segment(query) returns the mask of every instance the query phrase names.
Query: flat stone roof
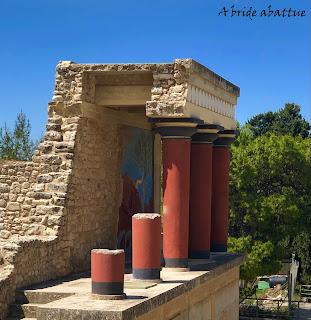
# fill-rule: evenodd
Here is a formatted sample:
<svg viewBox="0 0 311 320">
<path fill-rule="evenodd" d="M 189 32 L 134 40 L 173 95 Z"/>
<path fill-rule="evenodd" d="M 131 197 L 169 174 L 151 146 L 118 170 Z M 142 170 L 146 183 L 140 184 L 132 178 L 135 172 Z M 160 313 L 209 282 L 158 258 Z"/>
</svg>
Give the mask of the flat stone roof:
<svg viewBox="0 0 311 320">
<path fill-rule="evenodd" d="M 173 63 L 77 63 L 70 61 L 60 61 L 58 66 L 63 69 L 70 69 L 74 71 L 81 70 L 94 73 L 107 72 L 129 72 L 156 71 L 163 72 L 171 70 L 174 68 L 174 64 L 178 64 L 184 66 L 190 73 L 195 72 L 200 76 L 211 82 L 215 85 L 237 96 L 240 96 L 240 88 L 208 68 L 193 59 L 189 58 L 183 59 L 175 59 Z"/>
<path fill-rule="evenodd" d="M 136 108 L 140 108 L 148 118 L 197 118 L 208 124 L 215 124 L 220 125 L 227 129 L 236 129 L 235 110 L 240 92 L 240 88 L 203 65 L 192 59 L 176 59 L 171 63 L 115 63 L 101 64 L 76 63 L 69 61 L 62 61 L 57 64 L 54 94 L 52 100 L 49 104 L 50 108 L 66 109 L 67 114 L 71 113 L 76 115 L 78 105 L 88 105 L 113 108 L 118 110 Z"/>
</svg>

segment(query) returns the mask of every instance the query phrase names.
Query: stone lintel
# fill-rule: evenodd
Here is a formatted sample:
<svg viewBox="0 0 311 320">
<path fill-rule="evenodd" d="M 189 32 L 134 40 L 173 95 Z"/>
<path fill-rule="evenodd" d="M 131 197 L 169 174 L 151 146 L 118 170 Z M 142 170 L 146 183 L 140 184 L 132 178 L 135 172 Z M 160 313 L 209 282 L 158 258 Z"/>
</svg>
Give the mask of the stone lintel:
<svg viewBox="0 0 311 320">
<path fill-rule="evenodd" d="M 144 113 L 129 113 L 124 109 L 120 110 L 116 110 L 108 108 L 85 102 L 77 103 L 69 105 L 66 105 L 62 103 L 51 102 L 49 105 L 49 114 L 54 114 L 59 115 L 66 118 L 69 117 L 75 117 L 91 119 L 100 123 L 110 122 L 111 123 L 117 123 L 130 126 L 134 126 L 140 128 L 148 130 L 152 130 L 152 124 L 148 120 Z"/>
</svg>

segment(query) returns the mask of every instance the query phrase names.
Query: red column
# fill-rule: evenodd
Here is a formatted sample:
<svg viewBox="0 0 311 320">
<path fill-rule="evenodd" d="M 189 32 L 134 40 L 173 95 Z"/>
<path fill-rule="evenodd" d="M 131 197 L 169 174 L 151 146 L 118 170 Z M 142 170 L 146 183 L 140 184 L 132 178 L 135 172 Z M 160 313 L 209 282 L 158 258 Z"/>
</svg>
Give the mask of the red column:
<svg viewBox="0 0 311 320">
<path fill-rule="evenodd" d="M 136 279 L 160 280 L 161 260 L 161 218 L 159 214 L 145 213 L 147 214 L 135 214 L 132 218 L 132 244 L 133 252 L 132 259 L 133 277 Z"/>
<path fill-rule="evenodd" d="M 189 257 L 195 259 L 208 259 L 210 255 L 211 207 L 212 179 L 212 163 L 213 141 L 217 138 L 217 133 L 221 127 L 214 125 L 200 125 L 198 128 L 198 132 L 192 137 L 191 154 L 190 204 L 189 235 Z"/>
<path fill-rule="evenodd" d="M 189 220 L 189 202 L 190 180 L 190 156 L 191 140 L 182 138 L 174 139 L 167 138 L 163 140 L 163 189 L 163 251 L 166 267 L 184 268 L 188 266 L 188 242 Z"/>
<path fill-rule="evenodd" d="M 196 128 L 199 121 L 195 119 L 174 118 L 176 119 L 161 119 L 156 120 L 157 131 L 161 134 L 162 138 L 163 187 L 163 252 L 166 268 L 174 268 L 181 271 L 188 267 L 189 205 L 190 181 L 190 162 L 191 136 L 196 132 Z"/>
<path fill-rule="evenodd" d="M 216 252 L 227 252 L 228 227 L 229 196 L 229 177 L 230 155 L 229 145 L 234 141 L 235 131 L 231 130 L 226 130 L 219 133 L 219 138 L 214 143 L 213 153 L 212 180 L 212 200 L 211 247 L 211 251 Z"/>
<path fill-rule="evenodd" d="M 91 252 L 91 267 L 92 289 L 92 293 L 117 299 L 118 298 L 124 298 L 124 292 L 123 294 L 124 284 L 124 269 L 125 259 L 124 250 L 93 249 Z"/>
</svg>

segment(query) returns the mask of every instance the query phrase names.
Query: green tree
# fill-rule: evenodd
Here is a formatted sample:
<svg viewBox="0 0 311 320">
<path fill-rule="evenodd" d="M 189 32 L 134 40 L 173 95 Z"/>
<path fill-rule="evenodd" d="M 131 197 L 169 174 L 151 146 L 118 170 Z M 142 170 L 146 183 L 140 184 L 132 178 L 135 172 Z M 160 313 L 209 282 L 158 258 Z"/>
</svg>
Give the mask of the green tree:
<svg viewBox="0 0 311 320">
<path fill-rule="evenodd" d="M 3 128 L 0 127 L 0 159 L 14 159 L 14 144 L 11 132 L 10 131 L 6 125 L 5 124 Z"/>
<path fill-rule="evenodd" d="M 296 235 L 296 236 L 293 241 L 292 246 L 292 252 L 296 254 L 298 257 L 300 261 L 301 277 L 301 281 L 309 284 L 311 281 L 311 251 L 310 253 L 311 247 L 311 238 L 310 233 L 305 230 Z"/>
<path fill-rule="evenodd" d="M 242 265 L 240 270 L 241 278 L 246 281 L 250 282 L 255 279 L 259 275 L 263 275 L 270 274 L 277 271 L 281 266 L 279 261 L 275 255 L 275 249 L 273 244 L 270 240 L 265 242 L 253 240 L 252 236 L 248 235 L 248 236 L 236 238 L 232 237 L 229 237 L 228 242 L 228 252 L 246 252 L 248 253 L 246 262 Z"/>
<path fill-rule="evenodd" d="M 21 111 L 17 116 L 17 117 L 13 131 L 10 131 L 6 125 L 2 128 L 0 128 L 0 159 L 23 160 L 30 160 L 34 150 L 35 145 L 30 137 L 31 129 L 30 123 L 25 114 Z"/>
<path fill-rule="evenodd" d="M 283 108 L 275 112 L 268 112 L 256 115 L 247 122 L 255 137 L 257 137 L 269 132 L 274 133 L 278 135 L 283 135 L 300 136 L 304 139 L 310 135 L 310 124 L 302 117 L 301 112 L 300 106 L 296 104 L 292 103 L 287 103 Z"/>
<path fill-rule="evenodd" d="M 261 275 L 268 263 L 272 270 L 277 271 L 279 260 L 291 254 L 293 241 L 299 232 L 310 230 L 311 176 L 311 163 L 310 159 L 311 139 L 303 139 L 302 137 L 280 136 L 273 133 L 254 138 L 251 127 L 245 126 L 241 131 L 236 143 L 232 146 L 232 157 L 230 175 L 230 236 L 233 237 L 231 241 L 233 250 L 237 247 L 236 242 L 246 237 L 252 238 L 244 249 L 249 253 L 248 263 L 244 269 L 244 274 L 247 279 L 256 275 Z M 258 263 L 258 267 L 254 266 Z"/>
</svg>

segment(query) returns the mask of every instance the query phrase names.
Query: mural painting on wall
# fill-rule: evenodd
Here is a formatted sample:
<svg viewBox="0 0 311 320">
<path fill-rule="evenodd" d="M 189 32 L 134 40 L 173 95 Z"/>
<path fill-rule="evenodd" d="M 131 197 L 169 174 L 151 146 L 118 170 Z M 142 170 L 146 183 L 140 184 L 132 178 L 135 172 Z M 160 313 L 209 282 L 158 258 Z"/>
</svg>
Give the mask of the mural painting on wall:
<svg viewBox="0 0 311 320">
<path fill-rule="evenodd" d="M 137 213 L 142 212 L 153 212 L 153 135 L 151 131 L 127 126 L 121 127 L 122 147 L 122 163 L 121 167 L 122 173 L 122 182 L 123 186 L 122 201 L 119 210 L 118 239 L 118 248 L 125 249 L 126 261 L 127 265 L 131 264 L 132 243 L 132 236 L 131 232 L 132 222 L 132 216 Z"/>
</svg>

